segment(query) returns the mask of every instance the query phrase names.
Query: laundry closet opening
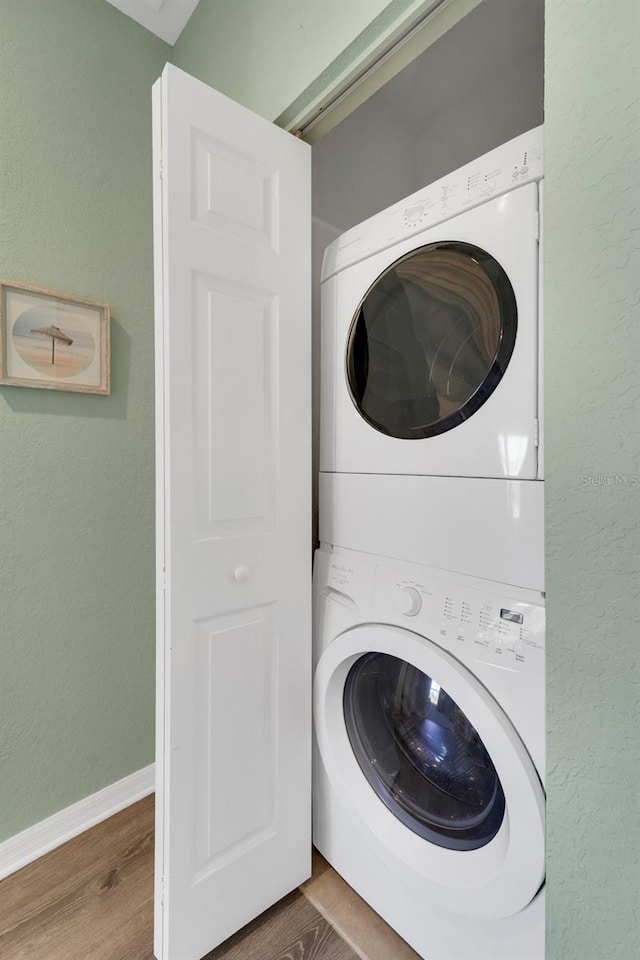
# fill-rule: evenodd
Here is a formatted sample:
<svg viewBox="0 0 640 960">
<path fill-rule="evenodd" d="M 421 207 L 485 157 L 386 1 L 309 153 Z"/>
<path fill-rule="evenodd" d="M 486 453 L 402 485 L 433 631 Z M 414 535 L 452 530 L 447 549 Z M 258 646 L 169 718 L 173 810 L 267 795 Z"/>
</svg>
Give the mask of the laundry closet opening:
<svg viewBox="0 0 640 960">
<path fill-rule="evenodd" d="M 313 359 L 314 542 L 317 546 L 321 321 L 320 288 L 322 261 L 326 246 L 347 230 L 456 169 L 543 122 L 543 84 L 544 0 L 485 0 L 316 143 L 312 152 Z"/>
</svg>

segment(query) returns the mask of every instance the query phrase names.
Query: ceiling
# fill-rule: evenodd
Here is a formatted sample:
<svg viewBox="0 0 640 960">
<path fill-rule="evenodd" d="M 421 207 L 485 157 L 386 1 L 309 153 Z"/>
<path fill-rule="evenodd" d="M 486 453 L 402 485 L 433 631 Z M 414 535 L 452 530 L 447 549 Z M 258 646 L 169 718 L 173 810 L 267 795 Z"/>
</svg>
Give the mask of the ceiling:
<svg viewBox="0 0 640 960">
<path fill-rule="evenodd" d="M 113 6 L 165 41 L 173 45 L 177 40 L 200 0 L 106 0 Z"/>
</svg>

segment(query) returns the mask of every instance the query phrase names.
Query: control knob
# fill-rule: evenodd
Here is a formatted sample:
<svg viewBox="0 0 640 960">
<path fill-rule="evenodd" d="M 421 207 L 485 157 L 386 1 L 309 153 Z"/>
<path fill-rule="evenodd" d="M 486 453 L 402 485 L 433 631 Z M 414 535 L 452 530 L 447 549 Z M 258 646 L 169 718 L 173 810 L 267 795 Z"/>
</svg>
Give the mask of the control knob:
<svg viewBox="0 0 640 960">
<path fill-rule="evenodd" d="M 418 590 L 413 587 L 406 586 L 400 589 L 397 595 L 397 607 L 400 613 L 406 616 L 416 616 L 420 611 L 422 607 L 422 598 Z"/>
</svg>

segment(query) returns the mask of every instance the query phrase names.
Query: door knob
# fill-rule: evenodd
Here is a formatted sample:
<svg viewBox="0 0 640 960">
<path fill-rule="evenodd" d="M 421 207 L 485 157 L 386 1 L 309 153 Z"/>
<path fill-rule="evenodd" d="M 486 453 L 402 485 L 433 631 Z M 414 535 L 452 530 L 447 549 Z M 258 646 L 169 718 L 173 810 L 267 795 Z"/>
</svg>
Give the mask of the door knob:
<svg viewBox="0 0 640 960">
<path fill-rule="evenodd" d="M 249 578 L 250 572 L 249 568 L 245 565 L 239 565 L 234 569 L 233 576 L 234 580 L 238 582 L 246 581 Z"/>
</svg>

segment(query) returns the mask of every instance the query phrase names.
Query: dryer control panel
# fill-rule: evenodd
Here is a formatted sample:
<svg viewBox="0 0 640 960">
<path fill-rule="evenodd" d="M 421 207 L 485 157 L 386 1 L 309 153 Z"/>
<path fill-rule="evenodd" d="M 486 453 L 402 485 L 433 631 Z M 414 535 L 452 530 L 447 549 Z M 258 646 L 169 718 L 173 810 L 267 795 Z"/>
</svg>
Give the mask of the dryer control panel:
<svg viewBox="0 0 640 960">
<path fill-rule="evenodd" d="M 542 127 L 538 127 L 514 139 L 406 198 L 341 235 L 326 249 L 322 271 L 323 281 L 347 267 L 414 234 L 432 227 L 492 198 L 504 194 L 525 183 L 541 180 L 543 175 Z"/>
</svg>

